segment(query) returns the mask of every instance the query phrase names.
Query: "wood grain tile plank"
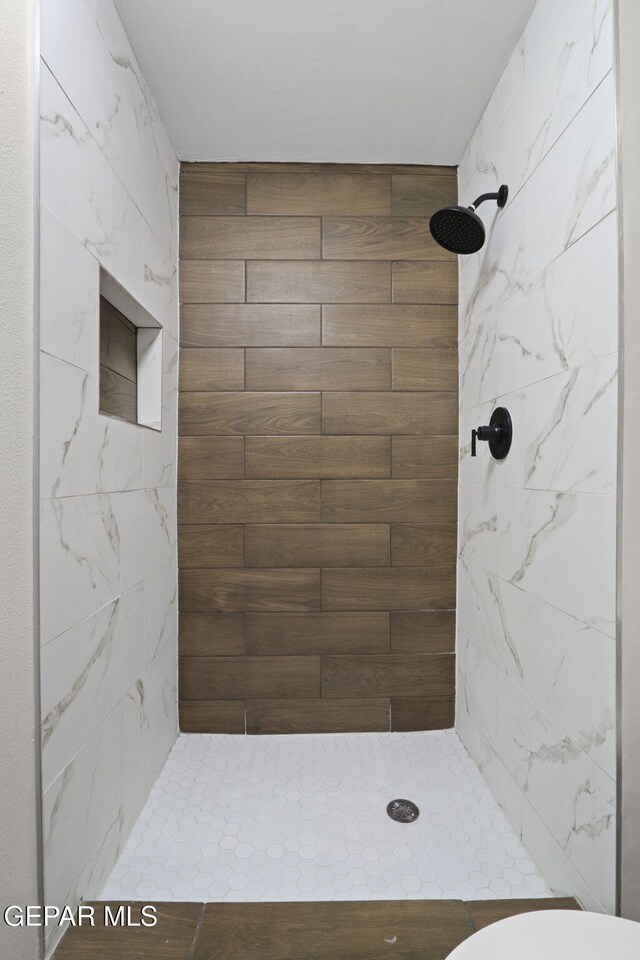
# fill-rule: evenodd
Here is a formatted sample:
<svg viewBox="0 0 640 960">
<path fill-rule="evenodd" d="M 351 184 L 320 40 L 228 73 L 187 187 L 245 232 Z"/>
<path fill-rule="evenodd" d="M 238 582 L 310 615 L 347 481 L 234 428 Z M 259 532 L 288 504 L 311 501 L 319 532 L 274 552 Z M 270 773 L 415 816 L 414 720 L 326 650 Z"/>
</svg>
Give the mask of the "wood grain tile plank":
<svg viewBox="0 0 640 960">
<path fill-rule="evenodd" d="M 387 390 L 391 381 L 391 357 L 389 349 L 320 348 L 282 348 L 248 349 L 246 355 L 246 390 L 291 390 L 298 391 L 321 390 Z"/>
<path fill-rule="evenodd" d="M 393 524 L 391 531 L 391 561 L 393 566 L 421 566 L 454 568 L 456 563 L 457 551 L 457 523 L 447 523 L 417 524 Z"/>
<path fill-rule="evenodd" d="M 180 217 L 195 216 L 245 215 L 245 180 L 244 173 L 234 166 L 228 165 L 224 166 L 204 163 L 182 163 L 180 169 Z"/>
<path fill-rule="evenodd" d="M 523 913 L 527 913 L 542 910 L 581 910 L 580 904 L 573 898 L 550 898 L 544 898 L 485 900 L 467 901 L 466 906 L 476 931 L 500 920 Z"/>
<path fill-rule="evenodd" d="M 255 903 L 250 910 L 242 903 L 212 903 L 207 905 L 192 960 L 364 960 L 444 960 L 454 948 L 472 932 L 462 901 L 381 900 L 358 902 L 350 901 L 278 903 Z"/>
<path fill-rule="evenodd" d="M 179 277 L 181 303 L 244 303 L 245 285 L 245 268 L 244 261 L 182 260 L 180 264 Z"/>
<path fill-rule="evenodd" d="M 184 305 L 181 311 L 181 343 L 182 347 L 293 346 L 316 346 L 320 344 L 320 305 L 264 304 L 236 304 L 230 305 Z"/>
<path fill-rule="evenodd" d="M 448 304 L 453 305 L 458 303 L 458 264 L 443 261 L 419 262 L 405 262 L 399 261 L 393 263 L 393 302 L 411 304 Z"/>
<path fill-rule="evenodd" d="M 393 436 L 392 441 L 392 477 L 400 479 L 423 478 L 428 479 L 449 478 L 456 479 L 458 474 L 458 439 L 456 430 L 453 436 Z"/>
<path fill-rule="evenodd" d="M 352 173 L 267 173 L 247 173 L 247 214 L 271 215 L 282 214 L 327 216 L 336 215 L 389 215 L 391 211 L 391 177 Z"/>
<path fill-rule="evenodd" d="M 453 653 L 455 649 L 455 610 L 440 611 L 424 610 L 423 611 L 391 612 L 391 652 L 401 654 Z"/>
<path fill-rule="evenodd" d="M 455 523 L 457 485 L 455 481 L 443 480 L 322 480 L 322 518 L 324 522 L 403 523 Z"/>
<path fill-rule="evenodd" d="M 203 904 L 198 903 L 160 902 L 155 903 L 157 923 L 152 927 L 141 927 L 141 903 L 101 901 L 88 904 L 94 908 L 95 926 L 85 924 L 68 928 L 55 953 L 55 960 L 147 960 L 152 957 L 156 960 L 191 960 L 191 951 L 203 910 Z M 104 925 L 104 910 L 107 905 L 111 908 L 112 916 L 116 916 L 121 903 L 131 907 L 131 926 Z M 23 950 L 19 955 L 25 955 Z"/>
<path fill-rule="evenodd" d="M 179 410 L 179 427 L 181 436 L 232 434 L 241 435 L 248 434 L 282 435 L 319 433 L 321 409 L 320 393 L 297 393 L 293 392 L 253 393 L 236 392 L 220 393 L 186 393 L 182 395 Z"/>
<path fill-rule="evenodd" d="M 181 733 L 241 734 L 245 734 L 245 705 L 243 701 L 224 701 L 209 699 L 205 700 L 179 700 L 179 725 Z"/>
<path fill-rule="evenodd" d="M 303 657 L 183 658 L 180 663 L 180 700 L 216 700 L 299 698 L 318 698 L 320 690 L 320 661 L 318 657 Z"/>
<path fill-rule="evenodd" d="M 343 262 L 339 261 L 289 260 L 272 261 L 255 260 L 247 263 L 247 301 L 266 303 L 386 303 L 391 301 L 391 264 L 362 261 Z"/>
<path fill-rule="evenodd" d="M 450 729 L 454 726 L 455 714 L 455 698 L 453 688 L 446 698 L 439 699 L 433 696 L 423 697 L 400 697 L 391 699 L 391 730 L 401 732 Z"/>
<path fill-rule="evenodd" d="M 430 218 L 435 211 L 441 207 L 458 203 L 457 177 L 436 175 L 415 175 L 399 173 L 392 176 L 392 212 L 394 216 Z"/>
<path fill-rule="evenodd" d="M 387 524 L 271 524 L 246 526 L 246 567 L 317 567 L 388 566 L 390 553 L 389 528 Z"/>
<path fill-rule="evenodd" d="M 451 609 L 455 604 L 455 569 L 432 569 L 421 567 L 420 568 L 358 568 L 324 569 L 322 575 L 322 609 L 327 610 L 385 610 L 435 608 Z"/>
<path fill-rule="evenodd" d="M 458 391 L 458 353 L 456 349 L 431 348 L 433 349 L 392 349 L 393 367 L 392 385 L 394 390 L 441 391 Z"/>
<path fill-rule="evenodd" d="M 390 476 L 390 461 L 391 439 L 387 437 L 331 437 L 327 436 L 303 437 L 246 437 L 246 477 L 284 479 L 307 478 L 385 478 Z"/>
<path fill-rule="evenodd" d="M 244 618 L 242 613 L 189 614 L 181 611 L 179 615 L 179 651 L 181 656 L 241 656 L 244 652 Z"/>
<path fill-rule="evenodd" d="M 232 161 L 216 161 L 198 165 L 206 166 L 213 172 L 267 173 L 294 174 L 348 174 L 445 176 L 457 183 L 457 165 L 359 163 L 264 161 L 236 162 Z M 183 162 L 183 166 L 190 166 L 189 162 Z"/>
<path fill-rule="evenodd" d="M 365 611 L 361 612 L 279 613 L 249 613 L 245 615 L 247 653 L 255 655 L 278 655 L 344 653 L 389 653 L 389 613 Z"/>
<path fill-rule="evenodd" d="M 244 566 L 244 529 L 242 525 L 226 524 L 211 525 L 198 523 L 199 524 L 180 524 L 178 531 L 178 549 L 179 567 L 184 568 L 239 567 Z"/>
<path fill-rule="evenodd" d="M 99 369 L 99 413 L 115 417 L 133 423 L 137 423 L 137 384 L 106 367 L 101 365 Z"/>
<path fill-rule="evenodd" d="M 424 218 L 410 217 L 358 217 L 351 216 L 339 218 L 323 218 L 323 238 L 322 255 L 325 260 L 441 260 L 453 261 L 456 257 L 437 244 L 433 239 Z"/>
<path fill-rule="evenodd" d="M 390 705 L 388 699 L 375 699 L 311 700 L 251 700 L 247 702 L 247 734 L 301 734 L 320 733 L 373 732 L 389 730 Z"/>
<path fill-rule="evenodd" d="M 208 570 L 180 570 L 180 596 L 181 610 L 188 613 L 263 611 L 287 611 L 298 612 L 320 610 L 320 572 L 316 570 L 295 569 L 275 570 L 212 569 Z"/>
<path fill-rule="evenodd" d="M 322 429 L 324 434 L 407 434 L 453 435 L 458 431 L 458 402 L 456 393 L 430 392 L 401 393 L 363 392 L 337 392 L 327 393 L 323 396 Z"/>
<path fill-rule="evenodd" d="M 452 697 L 454 690 L 455 658 L 450 655 L 388 655 L 384 656 L 326 656 L 322 662 L 322 683 L 323 697 L 329 698 L 349 696 L 377 697 L 381 696 L 400 697 L 416 696 L 439 699 Z"/>
<path fill-rule="evenodd" d="M 182 217 L 180 228 L 180 259 L 211 260 L 307 260 L 321 256 L 321 227 L 319 218 L 291 217 Z"/>
<path fill-rule="evenodd" d="M 137 382 L 137 334 L 135 326 L 105 298 L 100 296 L 100 364 L 126 379 Z"/>
<path fill-rule="evenodd" d="M 178 514 L 180 523 L 306 523 L 320 520 L 320 482 L 311 480 L 264 480 L 233 481 L 229 480 L 181 481 L 178 490 Z"/>
<path fill-rule="evenodd" d="M 180 480 L 209 479 L 235 479 L 244 477 L 244 438 L 239 436 L 217 437 L 196 436 L 194 437 L 180 437 L 179 444 L 178 472 Z"/>
<path fill-rule="evenodd" d="M 457 350 L 458 326 L 457 308 L 449 305 L 347 304 L 327 304 L 322 307 L 322 343 L 327 346 L 370 347 L 403 347 Z"/>
<path fill-rule="evenodd" d="M 181 392 L 196 391 L 211 391 L 244 390 L 244 350 L 237 348 L 226 349 L 214 348 L 182 348 L 179 353 L 179 386 Z"/>
</svg>

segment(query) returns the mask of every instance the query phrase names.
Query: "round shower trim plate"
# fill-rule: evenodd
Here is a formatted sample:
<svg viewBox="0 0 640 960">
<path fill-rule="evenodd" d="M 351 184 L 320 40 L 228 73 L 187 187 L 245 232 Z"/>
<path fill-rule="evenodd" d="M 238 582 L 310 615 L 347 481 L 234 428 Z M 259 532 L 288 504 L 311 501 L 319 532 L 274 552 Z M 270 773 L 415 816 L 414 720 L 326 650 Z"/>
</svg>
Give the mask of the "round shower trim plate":
<svg viewBox="0 0 640 960">
<path fill-rule="evenodd" d="M 508 193 L 509 193 L 507 185 L 500 185 L 497 196 L 497 204 L 499 208 L 503 208 L 506 204 L 508 197 Z"/>
<path fill-rule="evenodd" d="M 405 823 L 413 823 L 419 816 L 419 809 L 416 804 L 409 800 L 405 799 L 395 799 L 388 804 L 386 809 L 388 816 L 396 822 Z"/>
</svg>

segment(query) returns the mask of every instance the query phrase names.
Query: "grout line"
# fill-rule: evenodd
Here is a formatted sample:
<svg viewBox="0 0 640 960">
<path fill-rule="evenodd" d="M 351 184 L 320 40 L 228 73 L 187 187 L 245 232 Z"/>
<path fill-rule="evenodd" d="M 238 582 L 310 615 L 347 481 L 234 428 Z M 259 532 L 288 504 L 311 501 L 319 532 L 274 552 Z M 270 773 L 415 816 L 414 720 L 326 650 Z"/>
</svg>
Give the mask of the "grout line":
<svg viewBox="0 0 640 960">
<path fill-rule="evenodd" d="M 472 934 L 476 932 L 475 924 L 468 906 L 468 901 L 462 901 L 463 906 L 466 917 Z"/>
<path fill-rule="evenodd" d="M 196 925 L 196 928 L 187 960 L 193 960 L 197 944 L 204 921 L 204 916 L 207 904 L 202 902 L 201 908 L 201 912 Z"/>
</svg>

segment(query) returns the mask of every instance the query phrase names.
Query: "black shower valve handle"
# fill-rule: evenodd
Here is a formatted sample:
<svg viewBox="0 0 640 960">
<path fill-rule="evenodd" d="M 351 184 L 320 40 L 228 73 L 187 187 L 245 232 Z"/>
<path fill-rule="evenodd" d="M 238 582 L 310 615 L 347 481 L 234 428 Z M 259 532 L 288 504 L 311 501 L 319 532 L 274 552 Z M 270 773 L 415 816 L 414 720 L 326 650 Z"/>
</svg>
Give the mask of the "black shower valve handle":
<svg viewBox="0 0 640 960">
<path fill-rule="evenodd" d="M 471 445 L 471 457 L 477 456 L 476 443 L 477 440 L 484 441 L 498 441 L 503 437 L 504 427 L 496 424 L 481 426 L 472 430 Z"/>
<path fill-rule="evenodd" d="M 508 410 L 503 407 L 497 407 L 492 413 L 489 424 L 480 426 L 472 430 L 471 437 L 471 457 L 477 457 L 477 441 L 483 441 L 488 442 L 492 456 L 496 459 L 504 459 L 507 455 L 511 446 L 513 427 L 511 417 Z"/>
</svg>

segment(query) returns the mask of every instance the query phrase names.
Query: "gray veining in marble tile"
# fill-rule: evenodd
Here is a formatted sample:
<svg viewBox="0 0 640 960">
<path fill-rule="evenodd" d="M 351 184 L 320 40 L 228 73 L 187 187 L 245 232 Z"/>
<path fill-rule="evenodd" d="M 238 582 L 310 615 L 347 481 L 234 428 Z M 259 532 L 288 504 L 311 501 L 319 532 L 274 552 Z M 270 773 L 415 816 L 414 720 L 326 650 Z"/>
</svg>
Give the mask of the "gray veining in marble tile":
<svg viewBox="0 0 640 960">
<path fill-rule="evenodd" d="M 176 514 L 175 508 L 178 304 L 177 285 L 178 162 L 118 16 L 113 0 L 48 0 L 41 12 L 41 234 L 42 292 L 41 568 L 42 685 L 45 870 L 46 902 L 72 905 L 95 896 L 109 873 L 177 733 Z M 163 325 L 163 431 L 157 432 L 99 415 L 99 270 L 102 266 Z"/>
<path fill-rule="evenodd" d="M 459 169 L 459 194 L 473 196 L 507 181 L 511 193 L 505 210 L 487 212 L 488 240 L 479 255 L 463 260 L 460 273 L 460 468 L 457 669 L 457 730 L 554 891 L 575 894 L 592 910 L 613 910 L 615 890 L 615 632 L 617 352 L 618 285 L 612 18 L 612 0 L 537 0 L 530 20 L 474 134 Z M 508 406 L 514 422 L 514 442 L 506 461 L 493 461 L 484 444 L 472 460 L 468 443 L 472 428 L 487 422 L 495 405 Z"/>
</svg>

